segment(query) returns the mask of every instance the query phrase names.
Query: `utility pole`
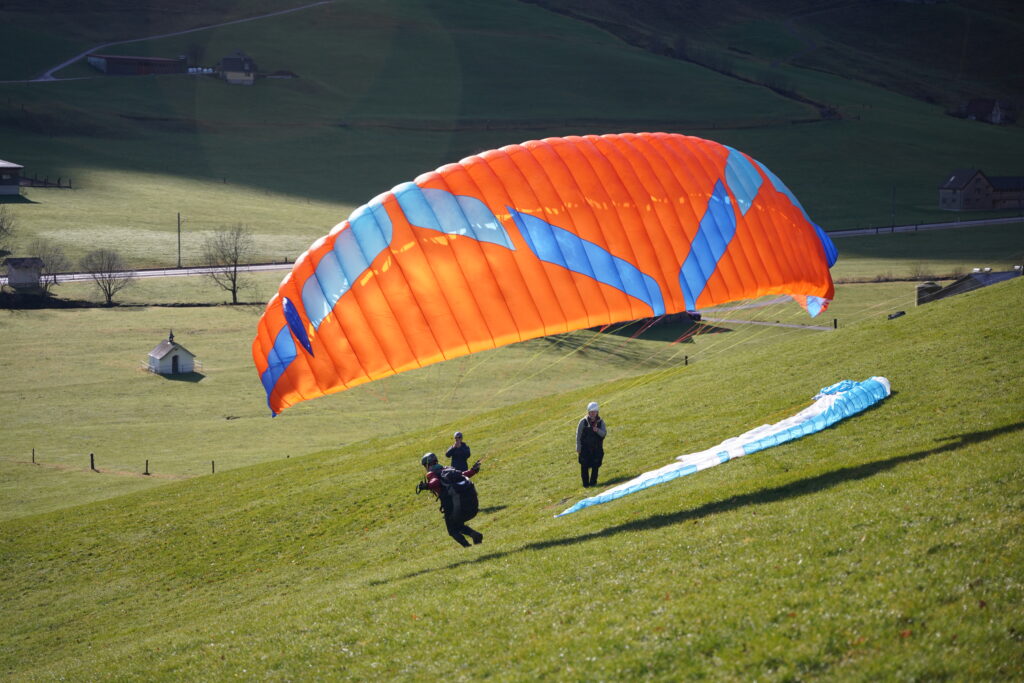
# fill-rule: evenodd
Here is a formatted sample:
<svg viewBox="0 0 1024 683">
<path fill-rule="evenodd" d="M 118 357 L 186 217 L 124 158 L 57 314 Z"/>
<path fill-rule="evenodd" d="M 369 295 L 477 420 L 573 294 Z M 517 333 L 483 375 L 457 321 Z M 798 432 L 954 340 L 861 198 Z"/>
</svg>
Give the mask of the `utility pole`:
<svg viewBox="0 0 1024 683">
<path fill-rule="evenodd" d="M 179 211 L 177 214 L 177 267 L 181 269 L 181 216 Z"/>
</svg>

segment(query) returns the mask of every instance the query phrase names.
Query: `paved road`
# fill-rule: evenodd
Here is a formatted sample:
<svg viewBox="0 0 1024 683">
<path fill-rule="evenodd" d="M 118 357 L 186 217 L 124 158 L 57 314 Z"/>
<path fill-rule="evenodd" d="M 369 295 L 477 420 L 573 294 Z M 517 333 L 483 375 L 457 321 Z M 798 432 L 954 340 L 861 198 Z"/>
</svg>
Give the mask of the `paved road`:
<svg viewBox="0 0 1024 683">
<path fill-rule="evenodd" d="M 156 269 L 145 269 L 125 271 L 129 275 L 140 278 L 186 276 L 201 275 L 207 274 L 218 269 L 211 267 L 184 267 L 182 268 Z M 294 263 L 287 262 L 283 263 L 253 264 L 239 266 L 239 271 L 248 272 L 281 271 L 291 269 Z M 57 274 L 56 279 L 58 283 L 76 281 L 90 280 L 91 274 L 80 272 L 76 273 Z M 0 277 L 0 285 L 7 285 L 7 277 Z"/>
<path fill-rule="evenodd" d="M 182 267 L 184 268 L 156 269 L 142 269 L 127 272 L 132 276 L 140 278 L 187 276 L 207 274 L 221 269 L 210 267 Z M 245 272 L 254 272 L 290 270 L 294 264 L 290 263 L 255 264 L 239 266 L 239 270 Z M 89 273 L 69 273 L 57 276 L 57 281 L 62 282 L 91 279 Z"/>
<path fill-rule="evenodd" d="M 966 227 L 983 225 L 1008 224 L 1024 222 L 1024 216 L 1013 217 L 967 220 L 951 222 L 918 224 L 884 227 L 880 227 L 834 231 L 829 231 L 828 235 L 833 238 L 837 237 L 875 235 L 961 228 Z"/>
<path fill-rule="evenodd" d="M 973 226 L 1024 222 L 1022 217 L 982 219 L 944 223 L 920 224 L 900 226 L 869 228 L 828 232 L 830 237 L 839 237 L 892 234 L 921 231 L 952 229 Z M 203 275 L 215 270 L 210 267 L 184 267 L 182 268 L 156 269 L 145 269 L 128 271 L 131 275 L 140 278 Z M 240 266 L 240 270 L 251 272 L 290 270 L 293 263 L 270 263 L 268 264 L 255 264 Z M 57 275 L 57 282 L 64 282 L 90 279 L 89 273 L 68 273 Z M 7 277 L 0 277 L 0 285 L 7 285 Z"/>
</svg>

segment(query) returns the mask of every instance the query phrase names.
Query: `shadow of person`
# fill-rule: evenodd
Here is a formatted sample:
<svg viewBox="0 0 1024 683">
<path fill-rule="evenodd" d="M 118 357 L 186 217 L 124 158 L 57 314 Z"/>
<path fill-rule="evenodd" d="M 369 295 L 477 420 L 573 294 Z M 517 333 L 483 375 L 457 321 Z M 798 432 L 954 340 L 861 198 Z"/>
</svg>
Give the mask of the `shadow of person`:
<svg viewBox="0 0 1024 683">
<path fill-rule="evenodd" d="M 639 475 L 622 475 L 603 481 L 598 484 L 598 487 L 602 489 L 606 489 L 634 478 Z"/>
</svg>

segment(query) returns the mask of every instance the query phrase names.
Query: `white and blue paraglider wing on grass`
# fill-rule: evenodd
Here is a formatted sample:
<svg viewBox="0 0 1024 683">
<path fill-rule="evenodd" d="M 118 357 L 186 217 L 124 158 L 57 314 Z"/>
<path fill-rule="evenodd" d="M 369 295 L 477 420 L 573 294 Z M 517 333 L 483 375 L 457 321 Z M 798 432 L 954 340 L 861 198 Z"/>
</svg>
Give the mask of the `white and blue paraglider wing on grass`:
<svg viewBox="0 0 1024 683">
<path fill-rule="evenodd" d="M 757 427 L 739 436 L 730 438 L 711 448 L 677 457 L 675 461 L 656 470 L 650 471 L 592 497 L 581 500 L 556 516 L 563 516 L 594 505 L 605 503 L 662 483 L 703 470 L 739 457 L 753 453 L 818 432 L 881 401 L 890 395 L 890 383 L 886 378 L 875 376 L 861 382 L 844 380 L 824 388 L 815 396 L 812 404 L 795 415 L 778 422 Z"/>
</svg>

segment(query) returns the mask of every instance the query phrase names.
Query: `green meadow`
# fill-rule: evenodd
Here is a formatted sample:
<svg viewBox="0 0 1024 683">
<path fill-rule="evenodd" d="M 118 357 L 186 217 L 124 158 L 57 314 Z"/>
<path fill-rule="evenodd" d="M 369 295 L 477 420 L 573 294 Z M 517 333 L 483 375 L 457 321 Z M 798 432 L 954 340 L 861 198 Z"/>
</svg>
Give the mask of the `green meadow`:
<svg viewBox="0 0 1024 683">
<path fill-rule="evenodd" d="M 6 680 L 822 680 L 1024 680 L 1024 406 L 1021 278 L 918 307 L 916 284 L 1024 264 L 1024 225 L 1019 223 L 884 235 L 837 236 L 836 299 L 817 320 L 776 296 L 716 307 L 698 324 L 675 322 L 647 328 L 636 322 L 534 340 L 441 363 L 300 404 L 271 419 L 250 353 L 256 322 L 286 271 L 249 275 L 238 306 L 203 276 L 141 279 L 106 306 L 0 311 L 0 367 L 5 397 L 0 436 L 0 674 Z M 555 10 L 574 6 L 554 1 L 349 0 L 162 39 L 134 40 L 302 6 L 298 0 L 160 0 L 129 8 L 113 1 L 15 0 L 0 7 L 0 157 L 74 189 L 28 189 L 2 204 L 16 217 L 13 257 L 39 236 L 59 244 L 73 260 L 98 247 L 117 249 L 132 267 L 174 267 L 200 265 L 204 237 L 240 223 L 256 236 L 256 261 L 287 263 L 377 193 L 471 153 L 550 135 L 662 130 L 708 137 L 750 153 L 784 179 L 818 224 L 836 230 L 1020 214 L 939 212 L 937 187 L 953 168 L 978 167 L 990 175 L 1021 175 L 1022 125 L 992 126 L 946 115 L 958 97 L 999 94 L 1020 77 L 992 65 L 1011 58 L 1021 26 L 1010 5 L 814 6 L 795 0 L 769 7 L 733 0 L 690 8 L 683 60 L 640 49 L 612 30 Z M 562 519 L 553 516 L 584 497 L 573 447 L 574 428 L 588 401 L 599 400 L 610 430 L 600 485 L 609 486 L 803 409 L 824 385 L 875 375 L 891 380 L 891 398 L 825 431 Z M 478 478 L 484 544 L 463 550 L 448 537 L 432 496 L 414 494 L 424 451 L 443 452 L 458 428 L 484 464 Z M 266 72 L 289 71 L 298 76 L 235 88 L 209 76 L 104 77 L 83 62 L 66 67 L 55 82 L 22 82 L 93 46 L 115 41 L 104 53 L 193 57 L 205 65 L 241 48 Z M 170 332 L 202 363 L 193 374 L 170 380 L 143 370 L 147 353 Z M 673 44 L 672 28 L 637 4 L 633 28 Z M 74 281 L 53 290 L 62 301 L 99 303 L 94 285 Z M 615 19 L 619 4 L 594 0 L 585 19 Z"/>
<path fill-rule="evenodd" d="M 303 403 L 271 420 L 249 350 L 262 304 L 229 306 L 204 277 L 140 279 L 117 307 L 8 312 L 0 317 L 0 361 L 11 396 L 0 467 L 5 471 L 1 518 L 15 517 L 65 506 L 69 501 L 96 500 L 173 479 L 192 477 L 428 428 L 440 446 L 467 416 L 536 397 L 695 363 L 791 337 L 814 338 L 828 332 L 811 329 L 723 324 L 664 324 L 641 333 L 637 325 L 619 325 L 602 332 L 584 331 L 526 342 L 420 369 L 349 390 L 325 400 Z M 816 322 L 796 306 L 769 298 L 756 309 L 720 312 L 727 319 L 830 326 L 835 318 L 844 327 L 914 306 L 913 284 L 904 282 L 842 286 L 835 305 Z M 143 370 L 147 353 L 173 329 L 176 340 L 197 355 L 202 367 L 183 379 L 166 379 Z M 251 278 L 251 295 L 268 297 L 280 276 L 268 273 Z M 85 282 L 57 286 L 62 297 L 84 299 L 96 295 Z M 90 472 L 90 452 L 100 473 Z"/>
<path fill-rule="evenodd" d="M 665 368 L 463 415 L 457 423 L 485 464 L 478 481 L 483 510 L 473 524 L 485 534 L 484 545 L 462 550 L 446 537 L 434 502 L 414 493 L 420 452 L 441 448 L 447 437 L 430 424 L 413 424 L 402 432 L 160 486 L 91 503 L 9 518 L 0 523 L 2 669 L 10 680 L 54 679 L 396 678 L 605 679 L 1015 679 L 1024 675 L 1021 647 L 1024 550 L 1020 542 L 1022 477 L 1019 307 L 1024 303 L 1021 279 L 918 308 L 893 321 L 880 314 L 828 333 L 793 335 L 695 363 Z M 570 441 L 584 402 L 597 397 L 611 428 L 602 482 L 620 481 L 805 406 L 817 389 L 840 378 L 889 377 L 894 394 L 879 406 L 821 433 L 563 519 L 552 516 L 583 496 Z M 63 480 L 76 474 L 5 462 L 6 478 Z M 238 420 L 239 437 L 253 444 L 263 438 L 255 418 Z M 341 423 L 348 405 L 339 396 L 319 400 Z M 199 418 L 179 421 L 183 431 L 203 425 Z M 97 481 L 114 474 L 80 473 Z"/>
</svg>

